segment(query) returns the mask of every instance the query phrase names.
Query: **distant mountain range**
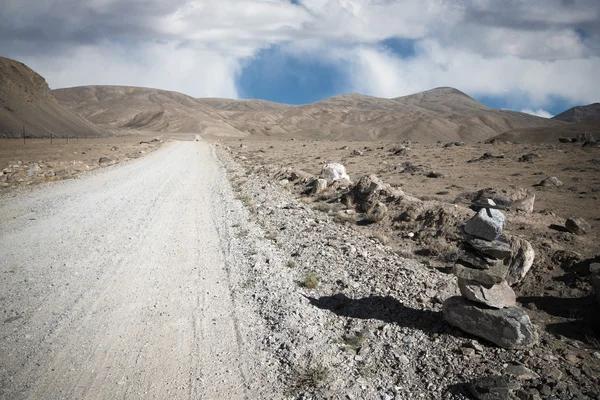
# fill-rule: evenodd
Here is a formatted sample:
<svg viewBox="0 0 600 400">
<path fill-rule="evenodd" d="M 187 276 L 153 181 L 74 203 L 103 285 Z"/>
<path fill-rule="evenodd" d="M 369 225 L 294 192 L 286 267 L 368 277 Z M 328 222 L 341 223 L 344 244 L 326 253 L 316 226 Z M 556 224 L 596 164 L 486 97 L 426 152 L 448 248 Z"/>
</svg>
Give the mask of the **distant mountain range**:
<svg viewBox="0 0 600 400">
<path fill-rule="evenodd" d="M 143 131 L 189 133 L 199 133 L 205 135 L 245 137 L 253 135 L 342 140 L 421 141 L 482 141 L 501 135 L 517 140 L 524 139 L 529 140 L 530 132 L 539 132 L 543 142 L 549 132 L 559 131 L 570 125 L 570 119 L 576 120 L 588 119 L 598 114 L 598 104 L 571 109 L 551 119 L 542 118 L 514 111 L 500 110 L 487 107 L 457 89 L 445 87 L 393 99 L 385 99 L 356 94 L 341 95 L 311 104 L 295 106 L 259 100 L 240 100 L 205 98 L 197 99 L 180 93 L 155 89 L 115 86 L 90 86 L 59 89 L 50 91 L 44 79 L 23 64 L 0 57 L 0 137 L 19 137 L 24 125 L 28 133 L 39 136 L 56 135 L 96 136 L 113 132 Z"/>
<path fill-rule="evenodd" d="M 371 140 L 411 140 L 415 141 L 460 140 L 475 141 L 486 140 L 510 129 L 543 126 L 549 128 L 559 126 L 564 123 L 517 112 L 492 109 L 481 104 L 462 92 L 451 88 L 438 88 L 425 92 L 393 99 L 384 99 L 356 94 L 338 96 L 308 105 L 294 106 L 256 100 L 198 99 L 178 93 L 144 88 L 99 86 L 89 86 L 55 90 L 53 94 L 62 104 L 96 124 L 112 128 L 132 128 L 143 130 L 177 132 L 199 132 L 205 134 L 245 136 L 250 135 L 281 135 L 320 139 Z"/>
</svg>

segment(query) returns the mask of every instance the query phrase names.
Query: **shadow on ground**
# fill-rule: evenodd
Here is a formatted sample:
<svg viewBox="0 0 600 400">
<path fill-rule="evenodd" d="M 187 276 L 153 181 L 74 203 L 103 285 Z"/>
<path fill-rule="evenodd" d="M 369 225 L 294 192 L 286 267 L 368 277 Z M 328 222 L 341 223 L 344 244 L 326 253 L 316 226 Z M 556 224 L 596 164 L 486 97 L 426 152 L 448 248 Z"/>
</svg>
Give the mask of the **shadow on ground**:
<svg viewBox="0 0 600 400">
<path fill-rule="evenodd" d="M 538 309 L 543 311 L 552 316 L 568 319 L 570 320 L 546 324 L 546 331 L 553 334 L 558 334 L 570 338 L 586 342 L 588 337 L 593 336 L 600 337 L 600 321 L 596 298 L 592 295 L 584 297 L 576 298 L 563 298 L 554 296 L 526 297 L 519 297 L 518 301 L 522 304 L 533 303 Z"/>
<path fill-rule="evenodd" d="M 306 296 L 312 305 L 322 309 L 331 311 L 337 315 L 347 317 L 361 319 L 374 319 L 390 323 L 394 323 L 404 327 L 414 328 L 429 333 L 448 333 L 458 337 L 468 337 L 467 335 L 447 324 L 444 320 L 441 312 L 437 312 L 426 310 L 421 310 L 408 307 L 396 299 L 390 296 L 371 296 L 358 299 L 351 299 L 341 292 L 332 296 L 325 296 L 318 298 Z"/>
</svg>

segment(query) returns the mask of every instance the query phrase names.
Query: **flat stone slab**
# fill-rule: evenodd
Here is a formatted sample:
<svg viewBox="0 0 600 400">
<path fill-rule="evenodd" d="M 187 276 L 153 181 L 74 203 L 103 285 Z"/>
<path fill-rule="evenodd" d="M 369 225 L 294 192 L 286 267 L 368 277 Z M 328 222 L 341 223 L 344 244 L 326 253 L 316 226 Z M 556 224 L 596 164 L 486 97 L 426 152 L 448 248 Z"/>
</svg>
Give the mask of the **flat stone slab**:
<svg viewBox="0 0 600 400">
<path fill-rule="evenodd" d="M 527 348 L 538 342 L 538 335 L 535 327 L 525 311 L 516 307 L 509 307 L 501 309 L 488 308 L 459 296 L 454 296 L 445 301 L 443 307 L 443 316 L 448 323 L 466 332 L 489 341 L 507 349 Z"/>
</svg>

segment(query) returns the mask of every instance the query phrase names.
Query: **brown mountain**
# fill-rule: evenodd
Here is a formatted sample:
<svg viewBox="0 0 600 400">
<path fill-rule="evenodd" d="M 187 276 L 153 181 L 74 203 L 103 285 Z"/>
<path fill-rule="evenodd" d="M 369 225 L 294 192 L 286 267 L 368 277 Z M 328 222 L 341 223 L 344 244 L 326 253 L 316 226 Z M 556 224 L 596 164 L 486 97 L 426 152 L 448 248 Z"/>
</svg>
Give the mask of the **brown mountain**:
<svg viewBox="0 0 600 400">
<path fill-rule="evenodd" d="M 577 106 L 567 110 L 553 117 L 552 119 L 566 122 L 577 123 L 589 121 L 600 121 L 600 103 L 595 103 L 584 106 Z"/>
<path fill-rule="evenodd" d="M 114 128 L 124 128 L 174 132 L 199 132 L 205 134 L 245 136 L 243 135 L 281 135 L 320 139 L 371 140 L 385 140 L 389 141 L 408 140 L 418 141 L 459 140 L 475 141 L 488 139 L 506 131 L 519 128 L 562 126 L 561 122 L 512 111 L 498 110 L 484 106 L 460 91 L 450 88 L 439 88 L 408 96 L 391 99 L 384 99 L 356 94 L 338 96 L 308 105 L 293 106 L 257 100 L 197 99 L 178 93 L 146 88 L 93 86 L 63 89 L 52 91 L 61 103 L 94 123 Z"/>
<path fill-rule="evenodd" d="M 54 135 L 60 137 L 73 136 L 100 136 L 105 135 L 104 131 L 60 104 L 53 96 L 44 78 L 20 62 L 0 57 L 0 137 L 21 137 L 24 128 L 27 136 L 37 137 Z"/>
</svg>

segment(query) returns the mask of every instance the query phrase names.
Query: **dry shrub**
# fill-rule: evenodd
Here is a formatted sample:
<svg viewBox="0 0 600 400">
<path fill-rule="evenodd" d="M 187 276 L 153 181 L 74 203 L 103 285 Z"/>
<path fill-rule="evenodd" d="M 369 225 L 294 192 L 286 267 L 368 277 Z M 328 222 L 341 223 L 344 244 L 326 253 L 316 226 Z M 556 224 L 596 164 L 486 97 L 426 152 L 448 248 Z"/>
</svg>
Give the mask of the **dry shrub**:
<svg viewBox="0 0 600 400">
<path fill-rule="evenodd" d="M 388 214 L 388 210 L 386 205 L 378 201 L 371 206 L 368 210 L 366 214 L 366 219 L 369 221 L 374 223 L 382 221 Z"/>
</svg>

